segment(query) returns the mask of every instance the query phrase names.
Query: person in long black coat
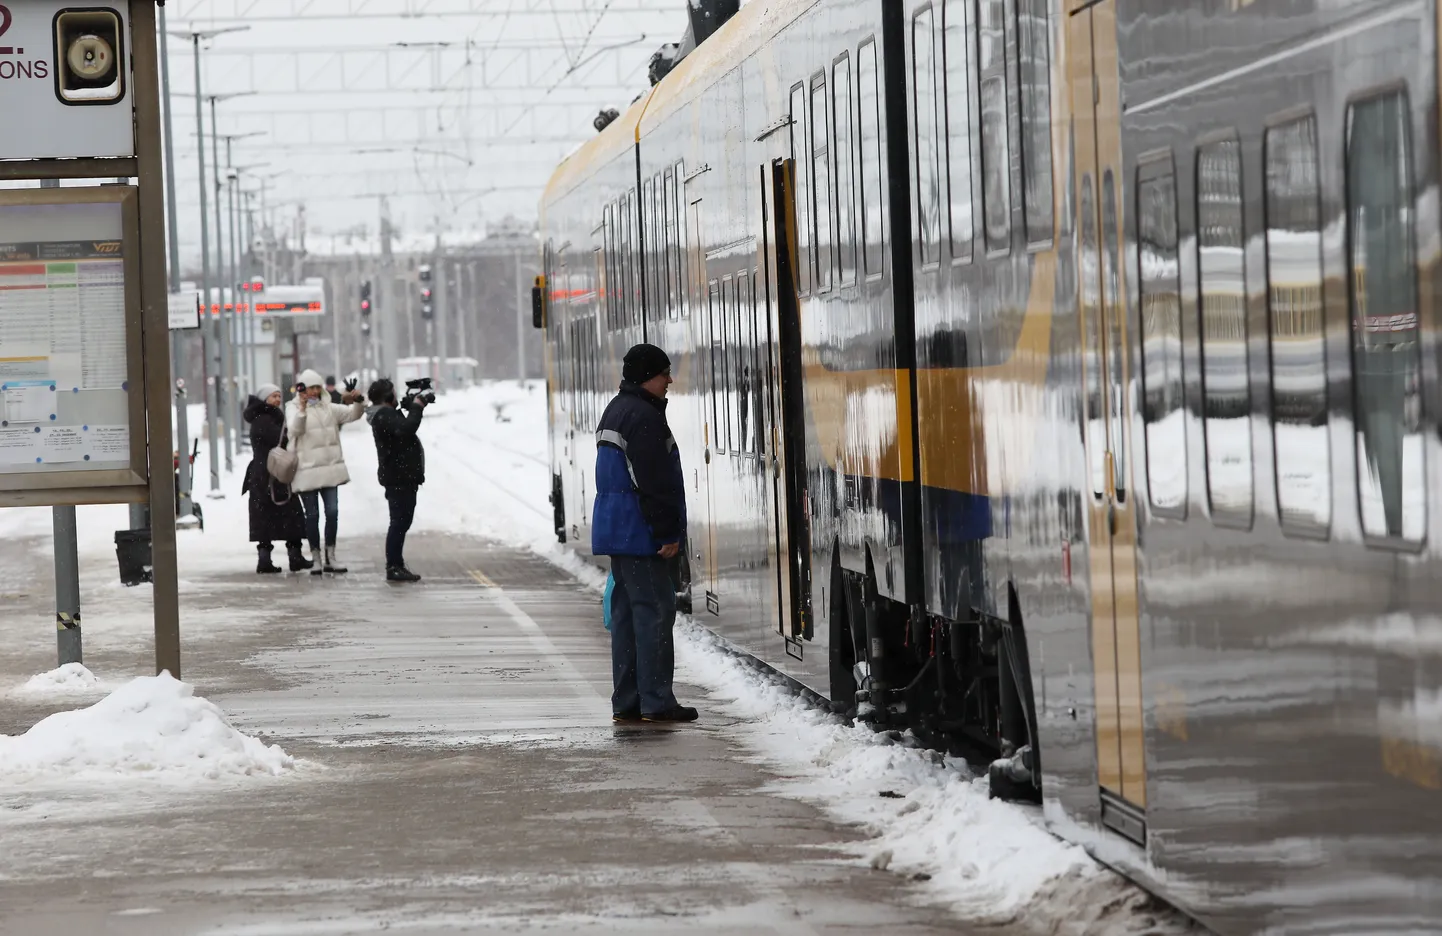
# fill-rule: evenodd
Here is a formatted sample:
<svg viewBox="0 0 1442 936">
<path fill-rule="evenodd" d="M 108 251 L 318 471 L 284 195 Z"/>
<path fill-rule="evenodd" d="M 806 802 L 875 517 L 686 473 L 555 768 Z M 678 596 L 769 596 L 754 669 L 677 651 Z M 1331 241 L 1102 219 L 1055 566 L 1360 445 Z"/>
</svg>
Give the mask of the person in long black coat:
<svg viewBox="0 0 1442 936">
<path fill-rule="evenodd" d="M 243 417 L 250 425 L 252 460 L 246 471 L 242 493 L 249 493 L 249 524 L 250 540 L 257 543 L 258 557 L 257 574 L 274 574 L 282 571 L 272 560 L 274 541 L 280 540 L 286 543 L 290 571 L 296 572 L 311 568 L 315 564 L 302 553 L 302 541 L 305 535 L 305 517 L 299 497 L 293 495 L 288 485 L 281 484 L 271 476 L 267 467 L 267 456 L 273 448 L 283 443 L 285 427 L 281 390 L 273 385 L 261 385 L 249 401 Z"/>
</svg>

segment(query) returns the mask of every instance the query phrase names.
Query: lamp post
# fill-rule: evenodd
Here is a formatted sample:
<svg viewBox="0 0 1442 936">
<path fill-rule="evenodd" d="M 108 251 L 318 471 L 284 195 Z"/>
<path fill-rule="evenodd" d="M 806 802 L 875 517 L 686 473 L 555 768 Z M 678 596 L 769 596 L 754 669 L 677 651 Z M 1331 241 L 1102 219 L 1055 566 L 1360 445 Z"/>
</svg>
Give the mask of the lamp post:
<svg viewBox="0 0 1442 936">
<path fill-rule="evenodd" d="M 209 314 L 210 285 L 205 170 L 203 139 L 204 130 L 201 86 L 200 44 L 202 39 L 212 39 L 222 34 L 247 30 L 249 26 L 235 26 L 206 30 L 171 31 L 169 35 L 191 40 L 193 47 L 197 130 L 201 229 L 202 291 Z M 210 484 L 209 498 L 224 498 L 220 485 L 219 446 L 217 422 L 217 407 L 212 404 L 208 394 L 206 401 L 209 442 Z M 205 332 L 202 325 L 202 346 L 206 348 Z M 216 381 L 216 394 L 220 393 L 220 383 Z M 209 361 L 208 346 L 204 353 Z"/>
<path fill-rule="evenodd" d="M 230 261 L 232 292 L 231 342 L 232 358 L 229 368 L 236 399 L 230 411 L 237 419 L 236 426 L 242 425 L 242 414 L 247 394 L 240 392 L 236 376 L 238 370 L 246 369 L 244 314 L 241 308 L 241 297 L 233 288 L 245 279 L 240 266 L 242 225 L 237 200 L 240 174 L 248 170 L 270 165 L 266 163 L 237 166 L 231 163 L 231 144 L 234 139 L 260 134 L 227 135 L 227 165 L 230 244 Z M 247 375 L 246 390 L 254 386 L 253 375 Z M 239 353 L 234 349 L 238 338 L 242 348 Z M 251 305 L 248 292 L 245 304 L 248 312 Z"/>
<path fill-rule="evenodd" d="M 221 285 L 217 291 L 218 315 L 221 359 L 218 363 L 217 376 L 224 381 L 224 397 L 218 405 L 222 413 L 226 414 L 225 425 L 226 444 L 224 454 L 227 472 L 233 470 L 233 456 L 237 449 L 239 436 L 238 425 L 235 418 L 239 411 L 234 396 L 233 309 L 228 313 L 225 300 L 226 266 L 226 251 L 224 245 L 226 227 L 222 217 L 222 184 L 219 165 L 218 144 L 221 137 L 216 118 L 216 107 L 219 102 L 256 93 L 251 91 L 208 95 L 211 113 L 211 137 L 213 160 L 215 168 L 215 212 L 218 279 Z M 256 133 L 227 136 L 227 166 L 231 161 L 231 145 L 235 136 L 260 135 Z M 233 307 L 235 298 L 233 274 L 229 279 Z M 198 146 L 203 149 L 203 139 L 199 139 Z"/>
<path fill-rule="evenodd" d="M 173 137 L 173 101 L 170 91 L 166 13 L 163 4 L 158 11 L 162 92 L 165 99 L 164 148 L 166 175 L 166 196 L 168 220 L 169 291 L 173 294 L 180 291 L 180 267 Z M 182 520 L 192 516 L 192 487 L 188 417 L 184 380 L 187 370 L 185 338 L 171 333 L 172 384 L 176 409 L 177 483 L 178 517 Z"/>
</svg>

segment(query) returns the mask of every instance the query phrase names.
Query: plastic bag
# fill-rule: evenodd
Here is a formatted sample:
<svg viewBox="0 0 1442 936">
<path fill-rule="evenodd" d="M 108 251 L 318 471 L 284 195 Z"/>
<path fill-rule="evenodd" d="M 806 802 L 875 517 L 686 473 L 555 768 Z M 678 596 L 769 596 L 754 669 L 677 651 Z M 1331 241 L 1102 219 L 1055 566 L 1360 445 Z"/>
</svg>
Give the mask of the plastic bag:
<svg viewBox="0 0 1442 936">
<path fill-rule="evenodd" d="M 603 596 L 603 620 L 605 629 L 609 632 L 611 630 L 612 602 L 612 595 L 615 585 L 614 574 L 608 573 Z"/>
</svg>

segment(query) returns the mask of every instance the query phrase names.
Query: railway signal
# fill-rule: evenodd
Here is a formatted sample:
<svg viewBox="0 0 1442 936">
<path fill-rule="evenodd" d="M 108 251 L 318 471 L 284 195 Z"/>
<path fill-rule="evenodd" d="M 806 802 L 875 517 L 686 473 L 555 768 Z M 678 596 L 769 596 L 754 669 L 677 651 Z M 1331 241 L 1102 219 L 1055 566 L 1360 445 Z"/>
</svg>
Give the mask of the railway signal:
<svg viewBox="0 0 1442 936">
<path fill-rule="evenodd" d="M 371 281 L 366 280 L 361 283 L 360 290 L 360 302 L 359 306 L 361 329 L 362 334 L 368 337 L 371 333 L 371 325 L 370 316 L 372 312 L 371 292 L 372 286 Z"/>
<path fill-rule="evenodd" d="M 424 320 L 429 321 L 433 320 L 434 314 L 432 280 L 432 271 L 429 265 L 423 264 L 419 268 L 421 315 Z"/>
</svg>

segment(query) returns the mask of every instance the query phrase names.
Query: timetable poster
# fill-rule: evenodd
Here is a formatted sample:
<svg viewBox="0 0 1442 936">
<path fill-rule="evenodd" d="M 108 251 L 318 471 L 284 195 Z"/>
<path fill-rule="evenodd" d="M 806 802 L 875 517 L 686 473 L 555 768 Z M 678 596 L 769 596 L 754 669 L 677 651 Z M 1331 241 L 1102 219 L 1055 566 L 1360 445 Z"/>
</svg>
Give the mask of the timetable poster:
<svg viewBox="0 0 1442 936">
<path fill-rule="evenodd" d="M 123 468 L 130 465 L 124 261 L 120 204 L 0 205 L 0 473 Z"/>
</svg>

